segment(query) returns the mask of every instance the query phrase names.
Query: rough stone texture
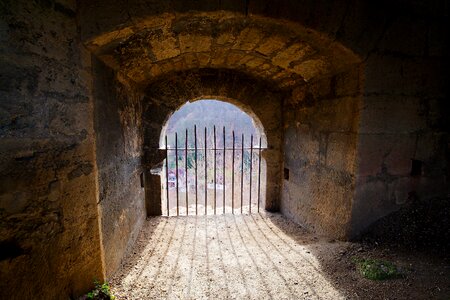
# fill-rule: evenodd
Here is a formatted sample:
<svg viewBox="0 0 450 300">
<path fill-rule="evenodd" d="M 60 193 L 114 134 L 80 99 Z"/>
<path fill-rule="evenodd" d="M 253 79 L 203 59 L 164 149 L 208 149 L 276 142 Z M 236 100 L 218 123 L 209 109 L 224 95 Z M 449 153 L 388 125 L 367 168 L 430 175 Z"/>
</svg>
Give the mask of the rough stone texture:
<svg viewBox="0 0 450 300">
<path fill-rule="evenodd" d="M 191 216 L 176 218 L 155 217 L 147 219 L 136 245 L 135 252 L 127 258 L 124 267 L 111 279 L 111 287 L 115 295 L 120 299 L 159 299 L 163 298 L 206 299 L 295 299 L 347 299 L 345 295 L 334 287 L 334 283 L 322 272 L 318 272 L 322 267 L 323 252 L 335 255 L 350 243 L 327 243 L 325 238 L 317 238 L 293 222 L 287 220 L 279 214 L 266 213 L 261 215 L 249 215 Z M 324 249 L 319 254 L 318 248 Z"/>
<path fill-rule="evenodd" d="M 297 24 L 284 22 L 258 16 L 246 17 L 239 13 L 223 12 L 208 13 L 208 15 L 191 12 L 182 14 L 178 13 L 167 14 L 165 22 L 154 24 L 149 17 L 119 30 L 112 41 L 112 33 L 98 30 L 96 38 L 87 33 L 81 34 L 88 46 L 101 59 L 139 85 L 144 87 L 150 82 L 156 79 L 150 70 L 156 65 L 169 65 L 168 71 L 183 71 L 195 68 L 208 68 L 235 69 L 265 80 L 273 80 L 276 85 L 287 88 L 300 84 L 327 73 L 337 73 L 359 60 L 352 52 L 340 47 L 332 47 L 332 41 L 319 33 L 302 27 Z M 208 56 L 212 59 L 204 60 L 195 59 L 199 55 Z M 87 16 L 95 9 L 86 14 Z"/>
<path fill-rule="evenodd" d="M 397 10 L 398 14 L 390 20 L 377 44 L 366 60 L 365 73 L 364 106 L 361 110 L 358 143 L 356 185 L 352 215 L 353 215 L 351 237 L 362 233 L 366 227 L 381 217 L 393 212 L 415 200 L 430 201 L 435 197 L 446 197 L 449 192 L 449 140 L 448 105 L 444 105 L 448 98 L 448 55 L 437 49 L 449 49 L 448 29 L 437 27 L 448 14 L 448 6 L 444 7 L 437 2 L 426 3 L 418 2 L 409 5 L 406 10 Z M 422 170 L 416 175 L 412 174 L 412 159 L 422 162 Z M 437 43 L 436 38 L 445 32 L 447 37 Z M 409 32 L 398 37 L 400 32 L 404 32 L 406 27 Z M 435 48 L 436 43 L 441 45 Z"/>
<path fill-rule="evenodd" d="M 93 286 L 93 277 L 103 281 L 103 272 L 96 200 L 96 184 L 97 170 L 95 160 L 92 99 L 91 94 L 90 55 L 79 46 L 75 18 L 75 4 L 70 2 L 30 1 L 1 1 L 0 10 L 0 196 L 0 299 L 66 299 L 70 296 L 77 296 Z"/>
<path fill-rule="evenodd" d="M 284 139 L 284 168 L 289 169 L 289 178 L 283 180 L 281 211 L 306 227 L 318 233 L 341 238 L 347 238 L 351 219 L 352 198 L 354 190 L 357 131 L 361 98 L 361 68 L 357 67 L 349 71 L 312 83 L 308 87 L 293 93 L 284 115 L 285 132 Z"/>
<path fill-rule="evenodd" d="M 24 299 L 31 298 L 58 299 L 76 296 L 88 290 L 94 277 L 103 280 L 105 271 L 111 274 L 135 236 L 143 208 L 138 181 L 140 166 L 139 122 L 129 116 L 139 110 L 138 94 L 144 93 L 142 129 L 144 133 L 145 173 L 149 177 L 149 167 L 162 160 L 157 150 L 161 126 L 174 110 L 187 100 L 205 96 L 216 96 L 254 113 L 264 127 L 271 149 L 265 153 L 272 190 L 265 207 L 276 210 L 279 206 L 282 162 L 291 170 L 289 183 L 284 182 L 281 207 L 286 214 L 315 231 L 345 238 L 355 237 L 376 220 L 402 207 L 405 202 L 417 197 L 424 201 L 435 196 L 448 196 L 450 158 L 448 104 L 449 54 L 448 3 L 444 1 L 280 0 L 237 1 L 181 0 L 76 1 L 66 0 L 5 1 L 0 5 L 0 138 L 0 224 L 2 257 L 0 266 L 1 298 Z M 91 58 L 81 43 L 113 71 L 114 75 L 107 77 L 115 105 L 103 110 L 113 117 L 110 121 L 118 131 L 112 133 L 113 155 L 105 156 L 101 147 L 95 148 Z M 419 174 L 411 176 L 411 159 L 423 162 Z M 125 182 L 132 199 L 128 204 L 117 184 Z M 99 145 L 109 141 L 98 135 Z M 102 256 L 105 239 L 109 248 Z M 155 190 L 147 185 L 147 196 Z M 103 164 L 98 174 L 97 163 Z M 117 243 L 111 238 L 121 237 Z"/>
<path fill-rule="evenodd" d="M 98 170 L 99 192 L 99 202 L 101 217 L 102 240 L 104 248 L 105 270 L 107 278 L 117 270 L 120 265 L 122 257 L 130 250 L 145 218 L 145 211 L 144 190 L 141 186 L 140 177 L 143 172 L 142 163 L 142 143 L 143 139 L 142 122 L 142 95 L 133 89 L 117 81 L 114 73 L 100 62 L 96 62 L 94 66 L 95 74 L 94 90 L 96 147 L 96 154 Z"/>
<path fill-rule="evenodd" d="M 282 101 L 284 93 L 276 90 L 272 90 L 266 82 L 262 82 L 241 73 L 228 70 L 204 69 L 202 70 L 172 74 L 154 83 L 148 87 L 145 94 L 143 119 L 145 134 L 144 142 L 145 152 L 145 164 L 148 170 L 162 165 L 165 153 L 157 150 L 160 146 L 162 130 L 166 122 L 173 113 L 187 101 L 193 101 L 208 98 L 226 101 L 235 105 L 251 116 L 260 130 L 266 135 L 268 149 L 263 152 L 267 164 L 266 203 L 261 204 L 268 210 L 273 211 L 279 210 L 279 195 L 281 171 L 281 145 L 282 141 L 281 128 Z M 148 193 L 160 195 L 161 186 L 159 180 L 148 180 L 145 188 Z M 152 206 L 161 206 L 161 197 L 147 197 L 153 199 L 153 203 L 148 203 L 147 209 L 150 215 L 158 214 L 158 210 L 153 210 Z M 158 176 L 149 174 L 146 176 Z"/>
<path fill-rule="evenodd" d="M 367 23 L 371 21 L 370 17 L 380 17 L 376 14 L 389 15 L 379 9 L 380 4 L 372 5 L 357 1 L 322 1 L 318 3 L 312 0 L 296 1 L 283 0 L 276 3 L 266 0 L 255 1 L 249 4 L 241 1 L 190 1 L 176 0 L 169 3 L 162 1 L 147 1 L 137 0 L 122 2 L 113 7 L 106 0 L 86 1 L 82 3 L 81 10 L 82 22 L 86 23 L 81 33 L 83 41 L 92 41 L 98 45 L 114 42 L 119 43 L 128 33 L 141 31 L 143 27 L 156 27 L 165 25 L 175 19 L 177 14 L 198 11 L 208 12 L 208 17 L 214 13 L 221 16 L 224 21 L 222 27 L 229 33 L 223 33 L 223 37 L 232 35 L 236 38 L 235 31 L 240 32 L 241 28 L 236 28 L 236 23 L 227 19 L 230 14 L 238 15 L 259 16 L 293 22 L 308 29 L 302 37 L 314 35 L 313 30 L 327 34 L 331 38 L 338 36 L 342 39 L 346 38 L 353 39 L 359 42 L 363 37 L 359 36 L 364 30 L 373 36 L 372 32 L 376 32 L 377 28 L 370 27 Z M 349 31 L 344 38 L 338 35 L 344 30 Z M 362 28 L 352 28 L 359 22 Z M 383 17 L 378 20 L 384 22 L 387 17 Z M 251 34 L 251 30 L 249 34 L 243 34 L 242 38 Z M 202 22 L 196 22 L 197 26 Z M 202 17 L 207 15 L 203 12 Z M 115 34 L 110 34 L 116 30 Z"/>
</svg>

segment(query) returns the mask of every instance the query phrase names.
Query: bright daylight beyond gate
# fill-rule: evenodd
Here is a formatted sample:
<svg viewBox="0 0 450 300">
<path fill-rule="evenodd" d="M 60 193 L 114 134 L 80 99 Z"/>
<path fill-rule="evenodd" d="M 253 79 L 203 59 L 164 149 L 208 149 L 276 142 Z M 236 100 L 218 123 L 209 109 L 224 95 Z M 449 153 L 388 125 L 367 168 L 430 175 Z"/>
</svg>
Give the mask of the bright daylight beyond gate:
<svg viewBox="0 0 450 300">
<path fill-rule="evenodd" d="M 161 173 L 162 196 L 162 214 L 168 216 L 231 213 L 249 213 L 259 211 L 265 201 L 266 165 L 261 153 L 267 146 L 266 139 L 261 127 L 251 117 L 234 105 L 220 101 L 207 99 L 185 104 L 167 121 L 162 138 L 161 146 L 166 152 L 166 158 Z"/>
</svg>

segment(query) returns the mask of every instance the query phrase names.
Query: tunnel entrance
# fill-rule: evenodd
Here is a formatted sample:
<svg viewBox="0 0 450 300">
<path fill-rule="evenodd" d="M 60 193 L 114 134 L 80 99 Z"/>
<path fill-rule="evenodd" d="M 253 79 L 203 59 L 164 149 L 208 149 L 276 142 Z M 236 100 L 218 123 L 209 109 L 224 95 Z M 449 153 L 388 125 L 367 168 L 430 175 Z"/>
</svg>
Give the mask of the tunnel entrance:
<svg viewBox="0 0 450 300">
<path fill-rule="evenodd" d="M 257 212 L 264 207 L 266 191 L 266 165 L 262 153 L 267 147 L 267 141 L 262 127 L 258 121 L 234 105 L 213 99 L 203 99 L 193 102 L 188 102 L 172 115 L 166 123 L 161 136 L 160 147 L 165 153 L 165 160 L 160 171 L 161 181 L 161 200 L 162 214 L 167 216 L 190 215 L 203 215 L 233 213 L 246 213 Z"/>
</svg>

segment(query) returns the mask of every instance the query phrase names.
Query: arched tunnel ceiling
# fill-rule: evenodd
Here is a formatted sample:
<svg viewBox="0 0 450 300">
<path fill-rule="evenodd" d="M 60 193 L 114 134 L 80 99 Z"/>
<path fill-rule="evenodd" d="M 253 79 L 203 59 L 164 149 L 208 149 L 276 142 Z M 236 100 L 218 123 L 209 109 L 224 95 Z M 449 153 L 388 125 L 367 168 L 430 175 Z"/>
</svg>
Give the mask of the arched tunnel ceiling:
<svg viewBox="0 0 450 300">
<path fill-rule="evenodd" d="M 279 89 L 288 89 L 324 75 L 333 74 L 345 69 L 349 66 L 359 62 L 359 58 L 349 50 L 337 43 L 314 31 L 303 27 L 295 23 L 257 16 L 248 17 L 241 14 L 228 12 L 200 13 L 191 12 L 184 14 L 165 14 L 144 19 L 130 27 L 123 27 L 115 31 L 104 33 L 86 42 L 87 47 L 103 61 L 119 73 L 123 77 L 135 82 L 138 86 L 145 87 L 159 77 L 168 73 L 205 68 L 234 69 L 252 76 L 273 82 Z"/>
</svg>

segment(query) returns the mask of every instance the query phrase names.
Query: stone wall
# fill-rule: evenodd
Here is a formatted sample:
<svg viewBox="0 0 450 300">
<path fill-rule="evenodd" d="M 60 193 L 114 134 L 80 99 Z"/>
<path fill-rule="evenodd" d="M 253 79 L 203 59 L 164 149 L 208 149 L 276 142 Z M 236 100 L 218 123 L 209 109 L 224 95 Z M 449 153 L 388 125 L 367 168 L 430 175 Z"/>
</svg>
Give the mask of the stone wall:
<svg viewBox="0 0 450 300">
<path fill-rule="evenodd" d="M 391 19 L 382 36 L 366 60 L 365 69 L 364 103 L 361 110 L 359 127 L 355 199 L 352 212 L 352 229 L 351 236 L 357 236 L 371 223 L 415 200 L 426 201 L 438 197 L 445 197 L 449 195 L 450 131 L 448 98 L 449 60 L 449 30 L 443 23 L 450 7 L 433 2 L 418 2 L 397 11 L 396 16 Z"/>
<path fill-rule="evenodd" d="M 77 296 L 92 287 L 94 279 L 104 280 L 102 264 L 96 194 L 96 183 L 97 173 L 95 160 L 92 99 L 91 95 L 90 56 L 79 44 L 77 34 L 75 1 L 3 1 L 0 5 L 0 214 L 0 299 L 66 299 L 70 296 Z"/>
<path fill-rule="evenodd" d="M 323 224 L 316 211 L 309 216 L 296 204 L 289 209 L 292 217 L 323 233 L 340 231 L 340 235 L 355 236 L 373 221 L 397 209 L 413 195 L 425 199 L 430 195 L 445 195 L 448 178 L 448 122 L 444 121 L 446 113 L 445 104 L 448 93 L 444 83 L 448 77 L 448 31 L 444 25 L 449 11 L 448 5 L 442 1 L 380 1 L 376 2 L 347 0 L 325 1 L 306 0 L 298 1 L 281 0 L 277 2 L 262 0 L 248 2 L 174 1 L 169 2 L 132 0 L 113 6 L 107 1 L 100 0 L 81 3 L 81 18 L 86 24 L 81 29 L 81 37 L 88 47 L 110 66 L 144 87 L 171 73 L 202 69 L 232 69 L 263 81 L 288 93 L 300 89 L 306 84 L 311 89 L 311 83 L 325 82 L 337 74 L 346 74 L 353 65 L 360 64 L 366 82 L 359 82 L 363 99 L 357 105 L 360 122 L 352 131 L 353 156 L 345 158 L 354 168 L 351 182 L 356 191 L 350 196 L 350 184 L 340 195 L 347 198 L 345 209 L 352 210 L 340 224 L 332 225 L 333 219 L 328 217 L 329 225 Z M 301 114 L 285 121 L 289 126 L 285 145 L 290 163 L 295 165 L 296 153 L 288 153 L 292 148 L 295 152 L 303 140 L 292 142 L 290 138 L 295 118 L 316 118 L 320 125 L 324 112 L 303 109 Z M 338 124 L 346 119 L 336 112 L 335 123 L 309 130 L 324 132 L 336 132 L 342 135 Z M 322 107 L 324 98 L 310 90 L 318 109 L 340 110 L 339 106 L 327 103 Z M 316 186 L 327 187 L 313 167 L 304 178 L 317 178 Z M 412 160 L 422 165 L 421 176 L 410 176 Z M 309 191 L 309 203 L 315 203 L 319 196 Z M 300 191 L 291 190 L 292 199 L 301 197 Z M 93 18 L 101 12 L 108 12 L 108 17 Z M 289 103 L 283 110 L 290 113 L 291 107 Z M 331 172 L 326 167 L 319 172 Z M 320 141 L 328 147 L 328 141 Z M 328 207 L 327 202 L 319 204 Z M 323 217 L 326 209 L 321 209 Z"/>
<path fill-rule="evenodd" d="M 142 95 L 125 82 L 119 82 L 114 72 L 99 61 L 95 60 L 94 68 L 94 78 L 96 153 L 99 181 L 99 200 L 101 219 L 102 240 L 104 249 L 105 265 L 105 270 L 107 278 L 119 267 L 122 259 L 132 247 L 143 222 L 145 218 L 145 212 L 144 189 L 141 185 L 142 163 L 142 136 Z"/>
<path fill-rule="evenodd" d="M 235 1 L 143 1 L 3 0 L 0 9 L 0 160 L 0 298 L 19 299 L 62 299 L 80 294 L 90 289 L 94 278 L 102 280 L 114 271 L 132 241 L 143 217 L 142 191 L 139 183 L 141 146 L 144 144 L 146 170 L 162 160 L 157 150 L 162 126 L 171 113 L 188 100 L 211 95 L 251 110 L 262 122 L 271 147 L 266 154 L 269 188 L 267 208 L 275 211 L 279 206 L 283 153 L 289 180 L 283 181 L 281 209 L 290 217 L 318 232 L 339 237 L 355 237 L 371 223 L 416 198 L 426 201 L 434 196 L 447 196 L 449 192 L 449 119 L 448 102 L 449 56 L 448 3 L 444 1 L 281 0 Z M 91 54 L 83 50 L 82 43 L 114 72 L 99 63 L 95 64 L 97 98 L 93 100 Z M 138 87 L 145 91 L 142 126 L 133 116 L 140 116 Z M 161 187 L 151 179 L 146 189 L 148 196 Z M 94 132 L 94 106 L 96 110 L 96 136 Z M 144 142 L 138 138 L 145 129 Z"/>
<path fill-rule="evenodd" d="M 449 142 L 448 101 L 448 48 L 449 44 L 448 31 L 443 23 L 448 13 L 448 7 L 437 2 L 424 2 L 418 1 L 404 6 L 394 3 L 389 7 L 381 5 L 377 9 L 367 10 L 369 5 L 360 4 L 353 7 L 353 13 L 347 15 L 339 30 L 338 39 L 362 56 L 360 86 L 362 95 L 360 104 L 355 104 L 358 121 L 352 131 L 357 135 L 348 142 L 354 146 L 354 155 L 339 158 L 354 168 L 352 178 L 355 194 L 346 194 L 347 199 L 345 209 L 352 208 L 348 214 L 338 214 L 339 220 L 333 227 L 345 221 L 347 229 L 342 232 L 349 238 L 355 238 L 376 220 L 397 210 L 414 200 L 426 201 L 438 197 L 446 197 L 449 192 Z M 323 103 L 318 106 L 318 113 L 308 107 L 308 100 L 300 92 L 301 108 L 296 117 L 287 116 L 286 122 L 291 122 L 286 132 L 285 152 L 287 156 L 285 163 L 295 169 L 294 180 L 309 188 L 291 189 L 291 183 L 285 185 L 284 193 L 289 194 L 288 202 L 283 202 L 285 209 L 293 218 L 317 231 L 334 235 L 335 230 L 324 230 L 323 218 L 315 217 L 324 212 L 328 213 L 327 219 L 333 220 L 335 200 L 333 195 L 325 195 L 334 189 L 333 185 L 317 184 L 322 181 L 327 183 L 327 167 L 320 168 L 320 180 L 310 182 L 317 172 L 303 172 L 310 163 L 310 158 L 319 159 L 324 156 L 323 149 L 333 149 L 315 134 L 315 129 L 302 124 L 313 117 L 318 124 L 329 123 L 328 130 L 339 130 L 342 119 L 339 115 L 339 106 L 332 106 L 336 117 L 330 118 L 319 111 L 329 109 L 329 104 Z M 358 38 L 352 38 L 358 31 L 373 26 Z M 339 93 L 339 75 L 334 81 L 335 94 Z M 299 129 L 293 130 L 292 120 L 298 121 Z M 329 90 L 325 85 L 319 88 L 326 94 Z M 384 11 L 384 15 L 378 19 L 373 17 Z M 351 91 L 353 85 L 344 85 L 345 89 Z M 320 208 L 312 205 L 319 200 Z M 355 28 L 351 31 L 348 26 L 353 23 Z M 335 154 L 344 154 L 339 149 Z M 315 186 L 322 187 L 312 192 Z M 356 115 L 350 111 L 347 116 Z M 299 148 L 301 153 L 295 156 Z M 304 200 L 291 201 L 296 198 Z"/>
<path fill-rule="evenodd" d="M 284 145 L 284 174 L 282 194 L 281 210 L 284 214 L 317 233 L 340 238 L 346 238 L 351 220 L 352 199 L 355 185 L 355 174 L 357 133 L 362 92 L 361 67 L 356 66 L 349 71 L 313 82 L 306 86 L 295 91 L 290 99 L 285 105 L 284 122 L 285 126 Z"/>
<path fill-rule="evenodd" d="M 267 81 L 279 88 L 287 89 L 326 74 L 342 71 L 348 65 L 358 61 L 358 57 L 343 47 L 317 32 L 305 28 L 296 24 L 258 16 L 251 17 L 227 12 L 212 12 L 206 15 L 196 12 L 183 13 L 185 14 L 172 13 L 163 17 L 157 15 L 156 20 L 140 20 L 141 24 L 132 26 L 126 31 L 126 35 L 121 35 L 122 31 L 114 33 L 100 33 L 98 37 L 85 41 L 88 48 L 113 69 L 134 81 L 138 85 L 144 87 L 169 72 L 179 72 L 199 68 L 233 69 Z"/>
</svg>

